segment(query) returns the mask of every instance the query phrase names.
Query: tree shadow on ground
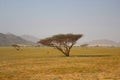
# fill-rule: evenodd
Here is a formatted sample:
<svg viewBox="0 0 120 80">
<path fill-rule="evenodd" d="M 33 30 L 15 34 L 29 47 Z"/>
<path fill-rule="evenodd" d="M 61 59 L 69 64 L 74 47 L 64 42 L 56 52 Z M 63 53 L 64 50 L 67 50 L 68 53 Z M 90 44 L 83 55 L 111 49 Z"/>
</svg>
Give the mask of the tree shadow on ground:
<svg viewBox="0 0 120 80">
<path fill-rule="evenodd" d="M 87 55 L 72 55 L 69 57 L 109 57 L 113 55 L 89 55 L 85 54 Z"/>
</svg>

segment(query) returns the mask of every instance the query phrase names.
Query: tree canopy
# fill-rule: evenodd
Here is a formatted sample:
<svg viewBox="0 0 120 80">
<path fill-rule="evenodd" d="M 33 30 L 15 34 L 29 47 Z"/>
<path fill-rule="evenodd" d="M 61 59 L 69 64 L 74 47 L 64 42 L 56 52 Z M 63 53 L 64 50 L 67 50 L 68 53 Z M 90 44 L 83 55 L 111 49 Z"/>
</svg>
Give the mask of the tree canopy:
<svg viewBox="0 0 120 80">
<path fill-rule="evenodd" d="M 13 44 L 12 47 L 14 47 L 18 52 L 20 50 L 20 46 L 16 44 Z"/>
<path fill-rule="evenodd" d="M 71 49 L 78 39 L 79 39 L 84 35 L 80 34 L 57 34 L 59 35 L 54 35 L 54 36 L 43 39 L 37 42 L 47 46 L 54 47 L 60 51 L 66 56 L 70 56 L 69 55 Z"/>
</svg>

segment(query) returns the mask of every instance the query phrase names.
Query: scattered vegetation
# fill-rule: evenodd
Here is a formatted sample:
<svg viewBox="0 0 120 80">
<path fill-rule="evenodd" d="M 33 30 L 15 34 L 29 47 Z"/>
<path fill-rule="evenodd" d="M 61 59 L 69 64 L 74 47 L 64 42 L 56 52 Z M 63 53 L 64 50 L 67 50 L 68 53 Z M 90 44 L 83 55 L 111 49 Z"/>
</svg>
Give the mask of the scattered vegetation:
<svg viewBox="0 0 120 80">
<path fill-rule="evenodd" d="M 120 48 L 103 48 L 99 47 L 91 48 L 88 47 L 87 49 L 79 47 L 74 47 L 71 49 L 71 53 L 70 57 L 65 57 L 58 51 L 50 47 L 24 47 L 19 51 L 17 51 L 11 47 L 4 47 L 0 48 L 0 80 L 120 80 Z"/>
<path fill-rule="evenodd" d="M 20 50 L 20 46 L 16 44 L 13 44 L 12 47 L 14 47 L 18 52 Z"/>
<path fill-rule="evenodd" d="M 89 44 L 83 44 L 81 45 L 79 46 L 81 47 L 88 47 Z"/>
</svg>

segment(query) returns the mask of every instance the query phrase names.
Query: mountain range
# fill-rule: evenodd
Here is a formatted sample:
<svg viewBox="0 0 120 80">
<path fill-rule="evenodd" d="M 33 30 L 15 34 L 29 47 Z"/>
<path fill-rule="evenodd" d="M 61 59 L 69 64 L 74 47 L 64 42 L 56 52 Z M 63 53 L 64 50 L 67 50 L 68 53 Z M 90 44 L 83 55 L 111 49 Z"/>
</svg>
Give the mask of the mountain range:
<svg viewBox="0 0 120 80">
<path fill-rule="evenodd" d="M 39 39 L 39 38 L 29 35 L 24 35 L 20 36 L 20 37 L 28 41 L 30 41 L 35 43 L 40 40 Z"/>
<path fill-rule="evenodd" d="M 102 39 L 98 40 L 94 40 L 86 43 L 90 46 L 106 46 L 110 47 L 114 46 L 115 47 L 119 47 L 120 46 L 120 42 L 116 42 L 111 40 L 105 39 Z"/>
<path fill-rule="evenodd" d="M 31 41 L 28 41 L 24 39 L 19 36 L 13 35 L 15 34 L 9 34 L 11 33 L 7 34 L 0 33 L 0 46 L 12 46 L 10 45 L 15 44 L 28 45 L 35 45 L 35 43 Z"/>
<path fill-rule="evenodd" d="M 0 46 L 11 46 L 13 44 L 28 45 L 38 45 L 37 42 L 37 41 L 41 40 L 39 38 L 29 35 L 16 36 L 16 35 L 10 33 L 6 34 L 0 33 Z M 111 47 L 112 46 L 116 47 L 120 47 L 120 42 L 116 42 L 111 40 L 105 39 L 101 39 L 99 40 L 95 40 L 88 42 L 87 42 L 83 44 L 88 44 L 88 46 L 107 46 Z M 76 44 L 78 46 L 81 44 Z"/>
</svg>

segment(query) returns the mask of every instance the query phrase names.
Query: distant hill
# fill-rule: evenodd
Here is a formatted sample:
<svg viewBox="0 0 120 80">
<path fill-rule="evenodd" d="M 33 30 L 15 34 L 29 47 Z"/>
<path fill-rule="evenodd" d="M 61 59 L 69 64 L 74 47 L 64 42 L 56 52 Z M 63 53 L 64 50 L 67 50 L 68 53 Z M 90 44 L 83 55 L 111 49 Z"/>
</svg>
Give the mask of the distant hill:
<svg viewBox="0 0 120 80">
<path fill-rule="evenodd" d="M 119 47 L 120 46 L 120 42 L 118 42 Z"/>
<path fill-rule="evenodd" d="M 25 40 L 22 38 L 13 34 L 6 34 L 0 33 L 0 46 L 11 46 L 13 44 L 18 44 L 29 45 L 33 45 L 36 44 L 30 41 Z"/>
<path fill-rule="evenodd" d="M 36 37 L 29 35 L 23 35 L 21 36 L 20 37 L 28 41 L 35 42 L 35 43 L 40 40 Z"/>
<path fill-rule="evenodd" d="M 114 41 L 105 39 L 100 39 L 102 40 L 95 40 L 88 42 L 89 46 L 109 46 L 107 47 L 111 46 L 115 46 L 115 47 L 119 46 L 119 43 L 118 43 Z"/>
</svg>

